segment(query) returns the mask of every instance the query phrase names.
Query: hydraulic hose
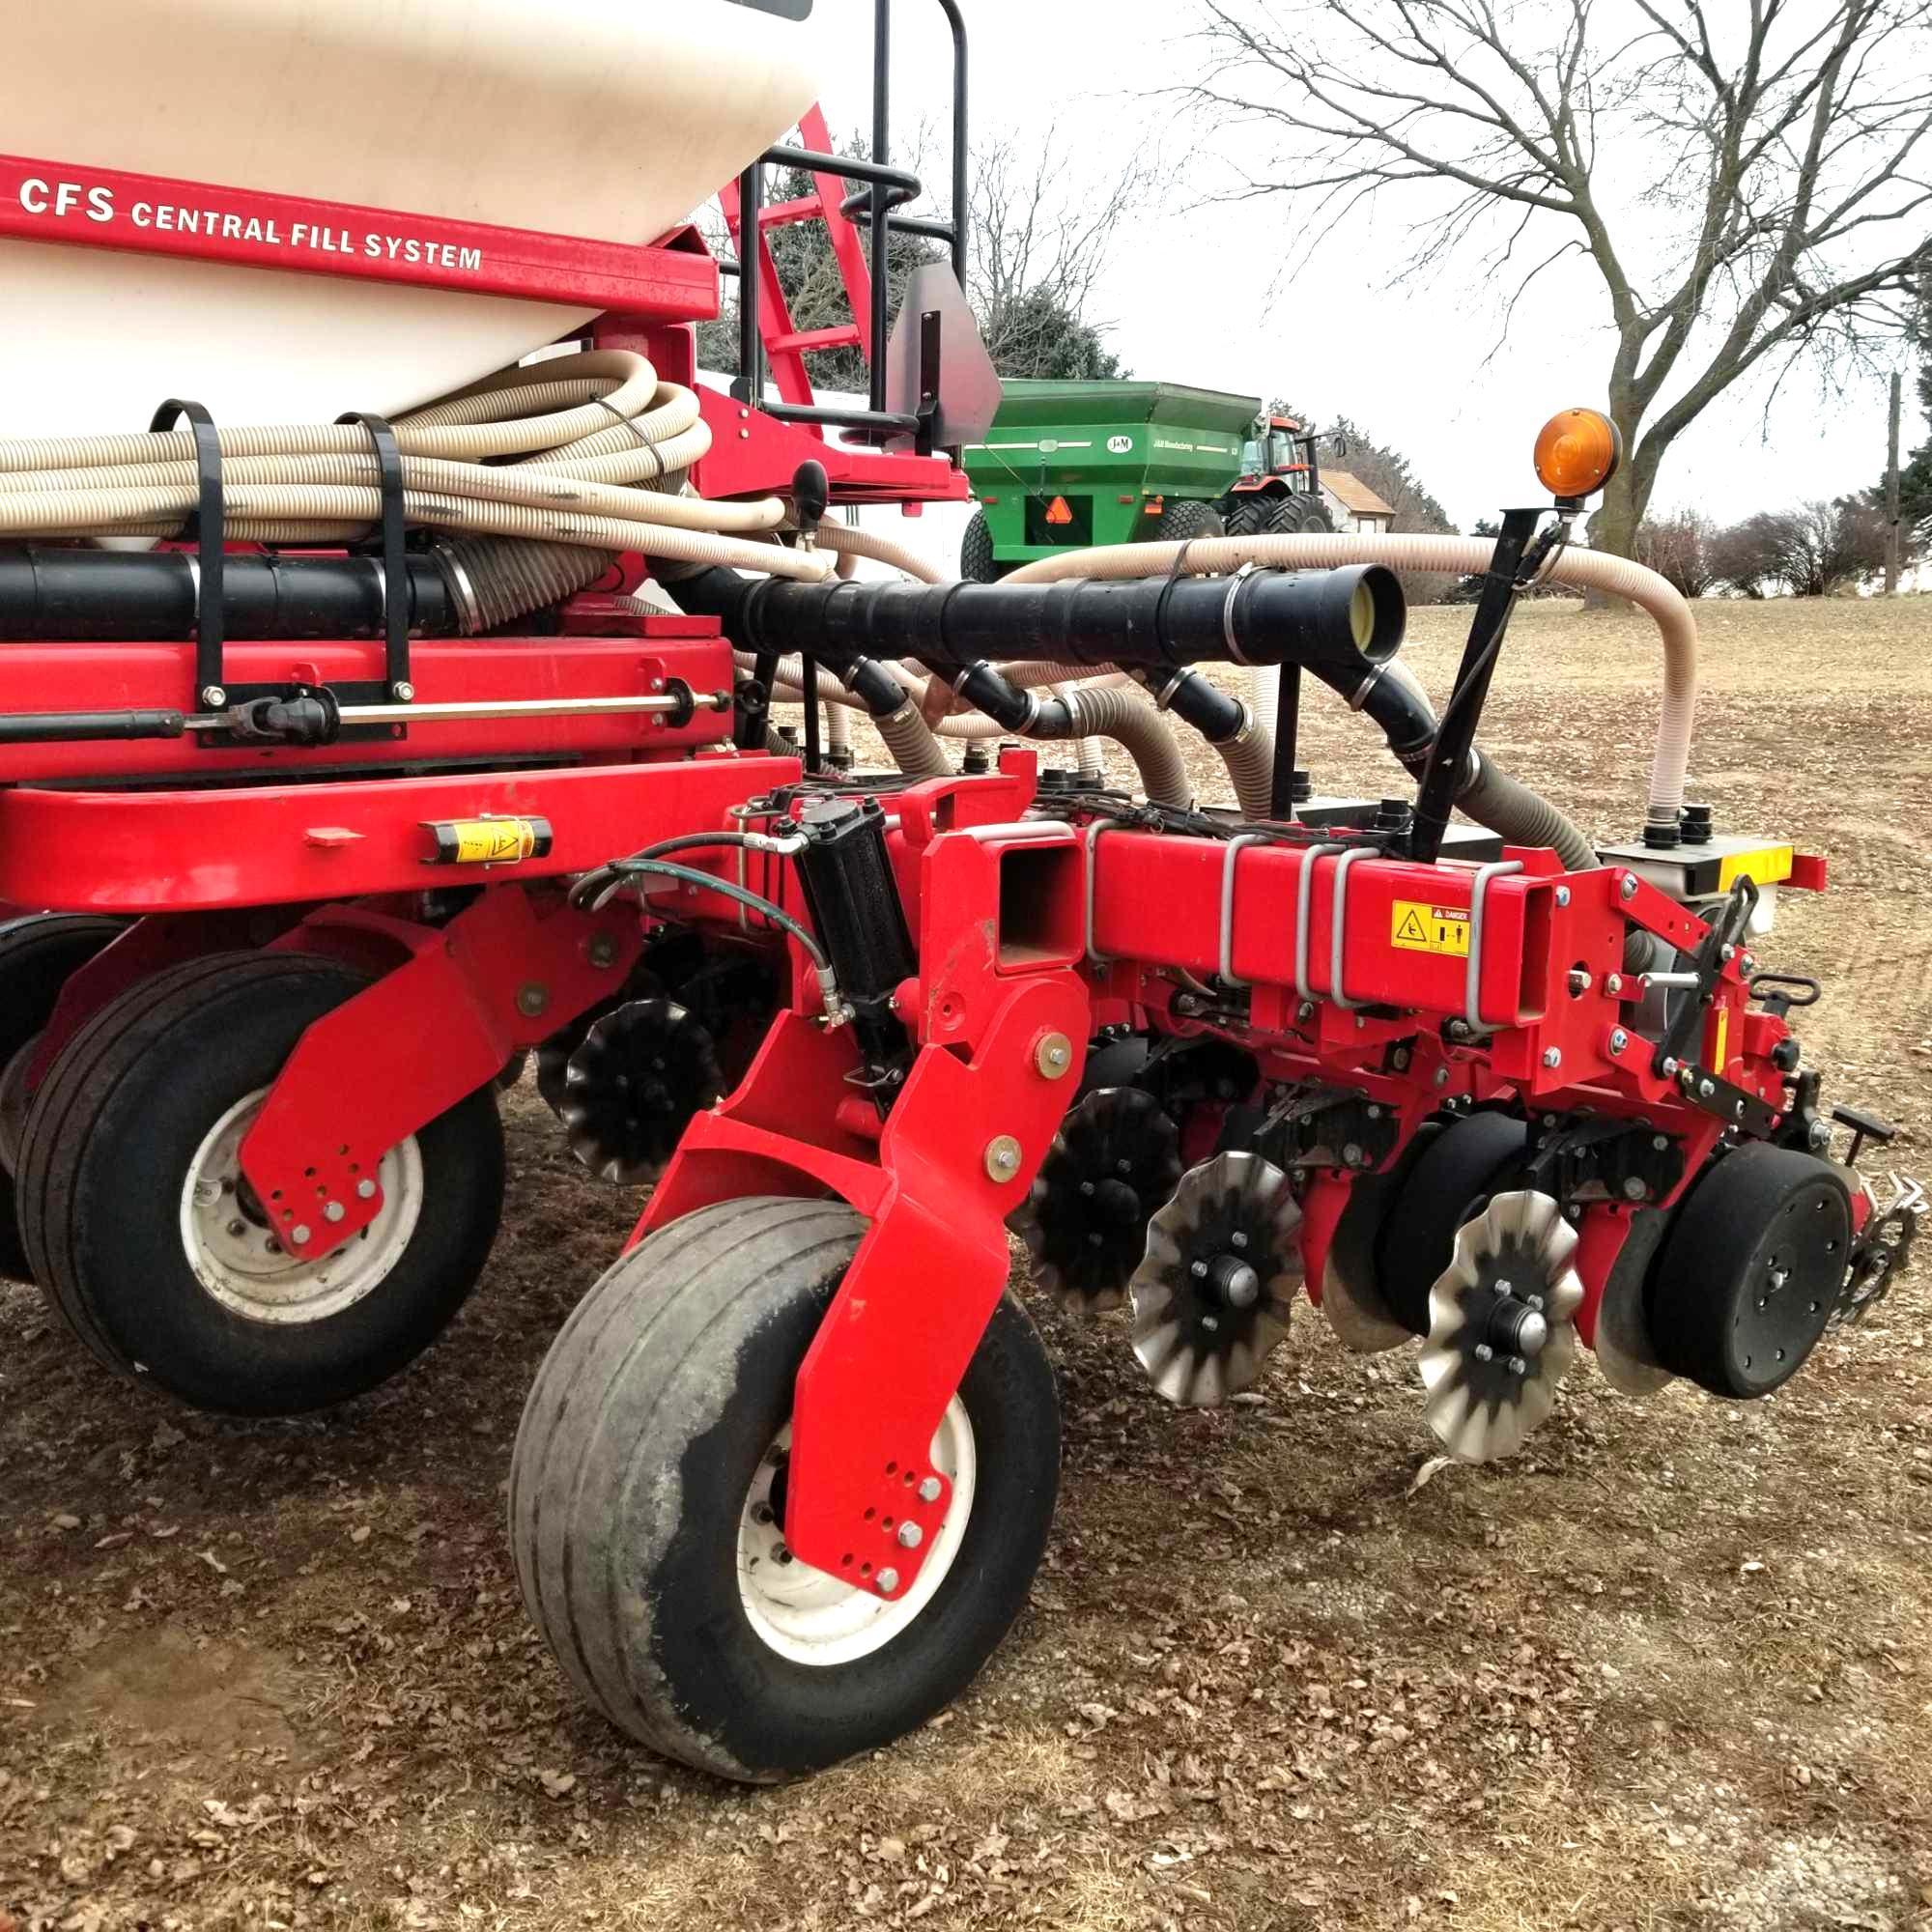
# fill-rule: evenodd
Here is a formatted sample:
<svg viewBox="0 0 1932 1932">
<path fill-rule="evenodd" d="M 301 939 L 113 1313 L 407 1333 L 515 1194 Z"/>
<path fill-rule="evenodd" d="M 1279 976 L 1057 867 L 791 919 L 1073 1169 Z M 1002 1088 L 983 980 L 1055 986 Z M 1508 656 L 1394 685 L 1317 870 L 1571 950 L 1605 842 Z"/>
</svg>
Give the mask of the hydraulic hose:
<svg viewBox="0 0 1932 1932">
<path fill-rule="evenodd" d="M 1073 553 L 1025 565 L 1005 582 L 1048 584 L 1071 578 L 1097 581 L 1233 572 L 1247 563 L 1295 571 L 1367 562 L 1398 569 L 1466 575 L 1489 569 L 1494 549 L 1488 540 L 1431 535 L 1365 535 L 1350 533 L 1207 539 L 1186 544 L 1145 544 Z M 1664 686 L 1649 787 L 1648 815 L 1652 822 L 1675 826 L 1683 801 L 1698 692 L 1697 641 L 1694 617 L 1686 600 L 1660 575 L 1623 558 L 1571 547 L 1558 554 L 1545 580 L 1611 594 L 1639 606 L 1658 625 L 1664 653 Z"/>
</svg>

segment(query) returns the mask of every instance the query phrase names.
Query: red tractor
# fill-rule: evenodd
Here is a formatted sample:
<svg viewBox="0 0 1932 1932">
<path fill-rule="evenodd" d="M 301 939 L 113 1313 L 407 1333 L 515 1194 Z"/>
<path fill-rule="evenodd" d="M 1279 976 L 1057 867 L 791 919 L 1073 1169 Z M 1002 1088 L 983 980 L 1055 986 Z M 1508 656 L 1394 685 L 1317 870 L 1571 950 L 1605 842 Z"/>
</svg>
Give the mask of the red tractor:
<svg viewBox="0 0 1932 1932">
<path fill-rule="evenodd" d="M 1332 530 L 1334 526 L 1321 494 L 1318 448 L 1320 438 L 1291 416 L 1270 413 L 1260 417 L 1241 450 L 1242 474 L 1214 505 L 1230 536 L 1315 533 Z"/>
</svg>

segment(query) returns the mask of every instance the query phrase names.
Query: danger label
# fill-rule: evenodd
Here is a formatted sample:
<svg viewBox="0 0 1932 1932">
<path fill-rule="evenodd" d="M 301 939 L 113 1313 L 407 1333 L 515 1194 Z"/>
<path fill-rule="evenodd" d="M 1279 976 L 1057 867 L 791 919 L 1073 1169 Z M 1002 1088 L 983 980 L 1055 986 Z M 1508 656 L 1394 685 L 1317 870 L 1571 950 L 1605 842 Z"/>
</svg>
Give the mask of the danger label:
<svg viewBox="0 0 1932 1932">
<path fill-rule="evenodd" d="M 1442 907 L 1424 902 L 1398 900 L 1393 905 L 1391 919 L 1391 944 L 1398 949 L 1466 959 L 1470 950 L 1470 915 L 1466 910 Z"/>
</svg>

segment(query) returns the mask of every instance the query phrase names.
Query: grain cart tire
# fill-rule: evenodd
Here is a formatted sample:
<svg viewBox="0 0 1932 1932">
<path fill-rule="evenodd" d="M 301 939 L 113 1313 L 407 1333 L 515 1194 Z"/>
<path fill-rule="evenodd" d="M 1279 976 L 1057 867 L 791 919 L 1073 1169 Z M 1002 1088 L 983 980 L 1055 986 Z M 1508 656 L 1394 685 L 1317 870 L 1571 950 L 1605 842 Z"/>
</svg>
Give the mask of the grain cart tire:
<svg viewBox="0 0 1932 1932">
<path fill-rule="evenodd" d="M 964 581 L 980 583 L 995 583 L 1008 575 L 1011 566 L 1000 563 L 996 556 L 994 541 L 988 521 L 983 512 L 976 512 L 966 528 L 961 541 L 960 575 Z"/>
<path fill-rule="evenodd" d="M 0 926 L 0 1275 L 26 1281 L 32 1275 L 19 1234 L 14 1203 L 14 1176 L 30 1095 L 25 1078 L 37 1045 L 67 980 L 124 929 L 124 922 L 96 916 L 41 913 L 10 920 Z"/>
<path fill-rule="evenodd" d="M 1162 542 L 1186 542 L 1219 538 L 1225 534 L 1222 519 L 1209 502 L 1191 499 L 1169 501 L 1165 506 L 1156 526 L 1154 540 Z"/>
<path fill-rule="evenodd" d="M 543 1364 L 526 1407 L 511 1464 L 510 1534 L 526 1605 L 576 1688 L 616 1726 L 653 1748 L 722 1777 L 778 1783 L 886 1744 L 924 1721 L 967 1687 L 1023 1607 L 1047 1537 L 1058 1484 L 1059 1414 L 1053 1373 L 1032 1322 L 1010 1293 L 1004 1296 L 933 1441 L 934 1463 L 954 1482 L 953 1505 L 915 1583 L 891 1602 L 794 1560 L 782 1549 L 783 1484 L 795 1378 L 867 1224 L 843 1203 L 759 1197 L 713 1206 L 661 1228 L 610 1269 L 571 1318 Z"/>
<path fill-rule="evenodd" d="M 19 1181 L 21 1226 L 37 1281 L 78 1338 L 112 1369 L 144 1378 L 193 1406 L 239 1415 L 293 1415 L 343 1401 L 379 1385 L 427 1349 L 453 1317 L 479 1277 L 497 1230 L 504 1180 L 503 1147 L 492 1081 L 385 1155 L 377 1170 L 384 1207 L 367 1230 L 332 1254 L 308 1263 L 284 1256 L 239 1170 L 238 1148 L 268 1091 L 308 1026 L 363 989 L 366 978 L 326 958 L 281 952 L 212 955 L 156 977 L 106 1006 L 64 1047 L 36 1094 L 25 1128 Z"/>
</svg>

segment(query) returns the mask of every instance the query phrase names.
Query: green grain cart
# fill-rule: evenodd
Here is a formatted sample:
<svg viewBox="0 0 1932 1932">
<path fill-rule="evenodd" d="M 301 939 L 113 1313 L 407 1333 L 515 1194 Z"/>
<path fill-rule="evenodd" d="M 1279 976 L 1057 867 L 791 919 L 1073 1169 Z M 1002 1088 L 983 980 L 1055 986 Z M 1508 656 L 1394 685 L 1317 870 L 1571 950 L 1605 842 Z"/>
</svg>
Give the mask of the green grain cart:
<svg viewBox="0 0 1932 1932">
<path fill-rule="evenodd" d="M 1332 528 L 1321 497 L 1314 436 L 1288 417 L 1265 415 L 1259 398 L 1163 384 L 1122 382 L 1009 381 L 986 441 L 965 448 L 965 466 L 980 506 L 962 540 L 961 574 L 970 581 L 992 582 L 1023 563 L 1067 550 L 1146 541 Z"/>
</svg>

